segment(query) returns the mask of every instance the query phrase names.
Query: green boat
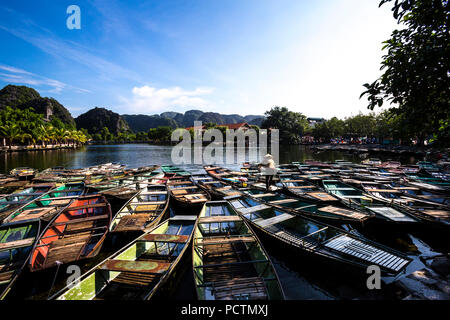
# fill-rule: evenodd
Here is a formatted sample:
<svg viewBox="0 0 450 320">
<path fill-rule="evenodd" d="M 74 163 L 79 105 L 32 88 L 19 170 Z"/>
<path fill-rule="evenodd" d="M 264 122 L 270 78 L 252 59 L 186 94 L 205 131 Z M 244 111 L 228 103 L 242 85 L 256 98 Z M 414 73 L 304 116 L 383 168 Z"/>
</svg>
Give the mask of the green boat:
<svg viewBox="0 0 450 320">
<path fill-rule="evenodd" d="M 66 300 L 149 300 L 170 281 L 190 244 L 197 218 L 196 216 L 175 216 L 160 224 L 108 258 L 83 275 L 77 280 L 78 284 L 65 287 L 49 299 Z"/>
<path fill-rule="evenodd" d="M 383 276 L 394 277 L 404 270 L 412 260 L 402 253 L 365 238 L 332 226 L 270 206 L 245 196 L 238 199 L 230 200 L 230 203 L 239 214 L 250 224 L 253 229 L 272 242 L 281 251 L 284 247 L 288 252 L 305 256 L 306 259 L 301 259 L 302 263 L 315 263 L 314 267 L 323 267 L 332 265 L 336 269 L 343 268 L 348 276 L 366 277 L 366 271 L 369 266 L 375 265 L 379 267 Z"/>
<path fill-rule="evenodd" d="M 212 201 L 205 204 L 199 216 L 198 224 L 194 234 L 193 251 L 193 267 L 197 296 L 199 300 L 284 300 L 284 294 L 276 272 L 269 257 L 260 242 L 245 222 L 226 201 Z"/>
<path fill-rule="evenodd" d="M 190 176 L 191 174 L 191 173 L 187 171 L 182 169 L 175 166 L 169 165 L 165 165 L 160 167 L 160 168 L 164 173 L 169 174 L 175 174 L 181 176 Z"/>
<path fill-rule="evenodd" d="M 169 197 L 166 185 L 149 185 L 137 191 L 137 194 L 130 199 L 117 213 L 113 219 L 110 228 L 110 232 L 131 232 L 129 231 L 141 232 L 158 224 L 166 217 L 166 213 L 168 213 Z"/>
<path fill-rule="evenodd" d="M 18 192 L 4 197 L 0 199 L 0 223 L 2 223 L 7 217 L 20 208 L 25 206 L 33 201 L 38 198 L 41 197 L 56 186 L 53 184 L 37 184 Z"/>
<path fill-rule="evenodd" d="M 314 219 L 324 220 L 324 222 L 339 225 L 346 223 L 349 223 L 363 226 L 373 215 L 362 211 L 346 208 L 342 206 L 337 206 L 335 203 L 331 204 L 309 201 L 287 196 L 283 194 L 273 192 L 267 193 L 261 190 L 252 188 L 245 189 L 241 189 L 241 191 L 252 198 L 265 203 L 266 204 L 277 207 Z"/>
<path fill-rule="evenodd" d="M 41 197 L 36 199 L 12 212 L 8 217 L 4 219 L 5 223 L 37 219 L 48 221 L 52 218 L 63 208 L 67 206 L 75 199 L 84 193 L 84 183 L 80 182 L 73 182 L 64 184 L 48 192 Z"/>
<path fill-rule="evenodd" d="M 322 181 L 324 189 L 331 194 L 339 198 L 343 203 L 352 208 L 364 210 L 375 215 L 379 222 L 382 222 L 396 225 L 415 224 L 422 222 L 422 220 L 396 205 L 378 200 L 358 189 L 337 180 L 324 180 Z"/>
<path fill-rule="evenodd" d="M 4 225 L 0 225 L 0 300 L 4 299 L 10 291 L 13 285 L 27 264 L 33 248 L 40 231 L 40 220 L 36 220 L 28 223 L 20 223 Z"/>
</svg>

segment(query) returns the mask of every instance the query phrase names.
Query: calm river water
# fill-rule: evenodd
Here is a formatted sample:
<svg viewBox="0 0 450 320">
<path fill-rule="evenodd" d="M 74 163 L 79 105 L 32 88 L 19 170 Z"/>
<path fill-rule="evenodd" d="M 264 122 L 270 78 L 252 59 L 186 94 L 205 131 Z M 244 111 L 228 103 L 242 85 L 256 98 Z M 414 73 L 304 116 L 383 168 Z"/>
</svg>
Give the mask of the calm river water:
<svg viewBox="0 0 450 320">
<path fill-rule="evenodd" d="M 76 168 L 85 167 L 97 164 L 111 162 L 117 162 L 128 165 L 130 167 L 136 167 L 154 164 L 172 164 L 171 158 L 172 146 L 167 146 L 143 144 L 119 144 L 117 145 L 89 145 L 76 150 L 56 150 L 23 152 L 3 153 L 0 154 L 0 173 L 7 173 L 13 168 L 26 166 L 41 170 L 47 168 L 57 166 L 63 166 L 67 168 Z M 280 163 L 289 163 L 293 161 L 303 161 L 309 159 L 324 161 L 333 161 L 341 159 L 358 162 L 364 159 L 355 154 L 348 154 L 336 151 L 326 151 L 319 153 L 315 153 L 305 146 L 289 145 L 281 146 L 279 151 Z M 247 148 L 246 156 L 246 160 L 258 160 L 254 158 L 259 150 L 253 149 L 249 152 Z M 411 157 L 401 159 L 403 163 L 414 163 L 418 160 Z M 238 167 L 240 163 L 234 165 L 228 165 L 228 167 Z M 201 168 L 201 166 L 185 166 L 188 167 L 196 167 Z M 236 154 L 240 150 L 235 150 Z M 226 153 L 224 150 L 224 157 Z"/>
<path fill-rule="evenodd" d="M 120 144 L 118 145 L 89 145 L 77 150 L 60 150 L 28 152 L 19 152 L 8 154 L 0 154 L 0 172 L 5 173 L 16 167 L 26 166 L 42 170 L 49 167 L 62 166 L 69 168 L 79 168 L 109 162 L 117 162 L 133 167 L 155 164 L 171 164 L 171 146 L 164 146 L 144 144 Z M 288 261 L 277 252 L 277 248 L 272 248 L 267 244 L 267 249 L 273 260 L 288 299 L 329 299 L 354 298 L 367 294 L 364 283 L 347 283 L 344 275 L 331 276 L 332 282 L 329 275 L 324 279 L 310 270 L 304 270 L 303 266 L 309 263 L 295 259 Z M 303 161 L 307 159 L 330 161 L 341 159 L 359 162 L 363 159 L 357 155 L 331 151 L 319 153 L 314 153 L 305 146 L 280 146 L 280 163 L 288 163 L 294 161 Z M 378 240 L 410 254 L 416 259 L 410 267 L 416 270 L 423 267 L 418 255 L 426 255 L 434 252 L 430 246 L 420 239 L 408 234 L 392 238 L 379 238 Z M 46 298 L 53 279 L 55 271 L 47 271 L 47 276 L 34 277 L 30 276 L 24 281 L 25 291 L 17 293 L 16 298 Z M 177 299 L 192 299 L 193 289 L 192 272 L 187 272 Z M 116 245 L 109 250 L 103 252 L 83 269 L 90 267 L 116 250 Z M 418 159 L 410 158 L 400 159 L 404 163 L 415 163 Z M 201 165 L 183 166 L 188 169 L 201 169 Z M 238 168 L 241 163 L 238 163 L 227 167 Z M 64 277 L 64 271 L 60 271 L 58 277 Z M 251 156 L 246 160 L 255 160 Z M 56 284 L 54 289 L 60 285 Z"/>
</svg>

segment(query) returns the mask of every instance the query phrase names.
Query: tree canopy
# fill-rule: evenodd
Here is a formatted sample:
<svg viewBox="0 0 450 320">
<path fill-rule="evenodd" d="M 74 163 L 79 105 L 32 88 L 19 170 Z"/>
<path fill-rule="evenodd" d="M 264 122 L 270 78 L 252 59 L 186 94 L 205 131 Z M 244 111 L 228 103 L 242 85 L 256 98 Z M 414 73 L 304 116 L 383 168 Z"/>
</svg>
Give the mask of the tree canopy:
<svg viewBox="0 0 450 320">
<path fill-rule="evenodd" d="M 393 104 L 392 112 L 396 114 L 403 130 L 412 136 L 416 135 L 420 142 L 432 135 L 437 139 L 448 144 L 450 109 L 450 59 L 449 4 L 448 0 L 395 0 L 392 10 L 394 17 L 404 28 L 393 31 L 390 39 L 384 42 L 383 49 L 387 50 L 381 63 L 381 69 L 383 73 L 380 78 L 369 84 L 364 84 L 366 90 L 360 95 L 368 97 L 368 108 L 373 109 L 378 106 L 382 106 L 386 100 Z M 392 0 L 381 0 L 380 5 L 392 2 Z"/>
<path fill-rule="evenodd" d="M 265 113 L 265 119 L 263 122 L 261 127 L 264 129 L 279 129 L 279 133 L 280 143 L 291 143 L 295 144 L 300 142 L 302 136 L 308 128 L 308 122 L 306 116 L 300 113 L 296 112 L 290 111 L 285 107 L 276 106 Z"/>
</svg>

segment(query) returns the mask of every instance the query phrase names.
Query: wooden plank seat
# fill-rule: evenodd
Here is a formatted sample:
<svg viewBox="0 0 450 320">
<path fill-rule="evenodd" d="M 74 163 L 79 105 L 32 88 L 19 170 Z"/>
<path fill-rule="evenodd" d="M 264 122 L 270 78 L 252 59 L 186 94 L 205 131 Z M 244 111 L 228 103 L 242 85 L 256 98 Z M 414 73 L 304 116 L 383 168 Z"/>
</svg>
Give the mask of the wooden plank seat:
<svg viewBox="0 0 450 320">
<path fill-rule="evenodd" d="M 186 185 L 190 185 L 194 184 L 192 182 L 187 180 L 179 181 L 171 181 L 169 180 L 168 186 L 174 186 L 186 184 Z"/>
<path fill-rule="evenodd" d="M 91 237 L 90 231 L 89 233 L 77 234 L 71 236 L 65 237 L 51 242 L 49 246 L 49 250 L 46 256 L 44 267 L 50 267 L 56 264 L 56 260 L 65 263 L 70 262 L 77 259 L 81 254 L 83 249 L 88 241 Z"/>
<path fill-rule="evenodd" d="M 27 239 L 23 239 L 9 242 L 4 243 L 0 243 L 0 250 L 9 250 L 17 248 L 26 247 L 32 245 L 35 239 L 36 238 L 25 238 Z"/>
<path fill-rule="evenodd" d="M 83 223 L 89 221 L 91 221 L 103 219 L 108 219 L 109 217 L 109 215 L 96 215 L 98 216 L 85 217 L 77 219 L 70 220 L 61 222 L 53 223 L 52 226 L 65 225 Z"/>
<path fill-rule="evenodd" d="M 231 186 L 228 186 L 219 188 L 215 189 L 218 191 L 224 191 L 228 190 L 232 188 Z"/>
<path fill-rule="evenodd" d="M 203 238 L 197 238 L 197 241 L 199 245 L 207 246 L 229 244 L 237 242 L 244 243 L 249 243 L 254 242 L 256 241 L 254 237 L 250 235 L 251 236 L 235 236 L 225 237 L 219 238 L 221 237 Z"/>
<path fill-rule="evenodd" d="M 321 192 L 308 192 L 307 195 L 311 196 L 316 199 L 323 201 L 338 201 L 338 199 L 327 193 Z"/>
<path fill-rule="evenodd" d="M 199 223 L 212 223 L 229 222 L 233 222 L 242 221 L 240 217 L 235 215 L 233 216 L 216 216 L 202 217 L 199 219 Z"/>
<path fill-rule="evenodd" d="M 284 199 L 280 200 L 277 200 L 268 202 L 271 204 L 283 204 L 297 202 L 299 201 L 296 199 Z"/>
<path fill-rule="evenodd" d="M 264 193 L 260 194 L 255 194 L 251 196 L 255 198 L 267 197 L 272 196 L 276 196 L 276 194 L 272 193 Z"/>
<path fill-rule="evenodd" d="M 327 207 L 320 208 L 319 211 L 321 211 L 338 215 L 342 215 L 342 216 L 354 218 L 359 219 L 363 219 L 368 217 L 368 215 L 354 210 L 350 210 L 342 208 L 331 206 L 325 206 Z"/>
<path fill-rule="evenodd" d="M 169 190 L 172 192 L 177 191 L 181 191 L 185 190 L 183 191 L 194 189 L 194 190 L 199 188 L 198 187 L 194 185 L 193 186 L 189 186 L 178 188 L 171 188 L 169 185 Z"/>
<path fill-rule="evenodd" d="M 172 243 L 185 243 L 189 240 L 189 236 L 185 235 L 181 235 L 161 234 L 147 234 L 143 236 L 137 241 L 159 242 Z"/>
<path fill-rule="evenodd" d="M 264 228 L 271 225 L 279 223 L 285 221 L 294 217 L 295 216 L 287 213 L 283 213 L 283 214 L 270 218 L 256 222 L 260 227 Z"/>
<path fill-rule="evenodd" d="M 226 266 L 238 265 L 251 264 L 264 263 L 268 263 L 268 260 L 249 260 L 247 261 L 239 261 L 229 262 L 217 264 L 206 264 L 195 266 L 194 268 L 200 269 L 200 268 L 204 269 L 221 267 Z"/>
<path fill-rule="evenodd" d="M 68 189 L 64 190 L 52 190 L 48 193 L 50 194 L 59 193 L 66 193 L 77 192 L 81 192 L 84 190 L 82 189 Z"/>
<path fill-rule="evenodd" d="M 2 271 L 3 268 L 0 264 L 0 284 L 7 283 L 9 283 L 12 279 L 14 275 L 16 270 L 15 269 L 7 271 Z M 9 264 L 8 267 L 10 267 Z"/>
<path fill-rule="evenodd" d="M 214 181 L 202 181 L 199 183 L 204 184 L 212 184 L 221 183 L 218 181 L 212 180 Z"/>
<path fill-rule="evenodd" d="M 24 210 L 10 221 L 14 222 L 26 220 L 33 219 L 37 219 L 57 211 L 58 210 L 52 207 L 50 208 L 37 208 Z"/>
<path fill-rule="evenodd" d="M 393 189 L 366 189 L 366 191 L 371 192 L 378 192 L 385 193 L 383 192 L 392 193 L 400 193 L 401 191 Z"/>
<path fill-rule="evenodd" d="M 67 209 L 68 211 L 72 211 L 86 209 L 93 208 L 106 207 L 107 205 L 107 203 L 103 202 L 101 203 L 89 204 L 80 206 L 68 207 Z"/>
<path fill-rule="evenodd" d="M 167 191 L 146 191 L 148 192 L 143 192 L 139 194 L 140 196 L 153 195 L 166 195 L 167 193 Z"/>
<path fill-rule="evenodd" d="M 119 222 L 115 228 L 114 231 L 121 232 L 126 231 L 143 230 L 143 229 L 147 222 L 153 219 L 154 217 L 150 215 L 146 214 L 132 214 L 130 215 L 126 215 L 122 216 Z"/>
<path fill-rule="evenodd" d="M 288 186 L 288 189 L 313 189 L 317 187 L 311 185 L 307 185 L 305 186 Z"/>
<path fill-rule="evenodd" d="M 161 274 L 167 272 L 171 265 L 171 263 L 159 261 L 153 261 L 149 260 L 143 261 L 135 260 L 137 261 L 119 260 L 108 260 L 98 268 L 101 270 L 123 272 L 153 274 Z"/>
<path fill-rule="evenodd" d="M 251 277 L 247 278 L 240 278 L 227 281 L 217 281 L 212 283 L 213 289 L 212 293 L 217 300 L 234 300 L 239 297 L 261 300 L 266 300 L 268 297 L 267 290 L 263 279 L 258 277 Z"/>
<path fill-rule="evenodd" d="M 267 209 L 271 208 L 270 207 L 264 204 L 259 205 L 245 208 L 239 208 L 238 210 L 241 214 L 245 214 L 259 211 Z"/>
</svg>

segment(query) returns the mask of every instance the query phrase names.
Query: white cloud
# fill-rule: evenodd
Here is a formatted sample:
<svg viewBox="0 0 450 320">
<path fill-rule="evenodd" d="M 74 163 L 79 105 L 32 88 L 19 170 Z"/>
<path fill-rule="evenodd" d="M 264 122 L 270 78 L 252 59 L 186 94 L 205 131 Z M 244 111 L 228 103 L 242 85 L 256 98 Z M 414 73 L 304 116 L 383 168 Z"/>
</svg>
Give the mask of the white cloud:
<svg viewBox="0 0 450 320">
<path fill-rule="evenodd" d="M 63 89 L 68 88 L 75 91 L 80 92 L 90 92 L 88 90 L 71 86 L 67 84 L 57 80 L 48 78 L 22 69 L 11 66 L 5 65 L 0 65 L 0 70 L 5 72 L 0 72 L 0 79 L 6 82 L 17 84 L 23 84 L 33 86 L 43 86 L 46 91 L 53 93 L 60 93 Z"/>
<path fill-rule="evenodd" d="M 148 114 L 157 112 L 172 111 L 176 108 L 201 108 L 203 109 L 210 106 L 210 102 L 203 97 L 210 94 L 215 90 L 213 88 L 199 87 L 193 90 L 187 90 L 179 87 L 161 88 L 159 89 L 145 85 L 141 87 L 134 87 L 132 90 L 132 98 L 119 97 L 122 101 L 121 112 L 124 113 L 124 111 L 131 113 L 141 113 Z"/>
</svg>

